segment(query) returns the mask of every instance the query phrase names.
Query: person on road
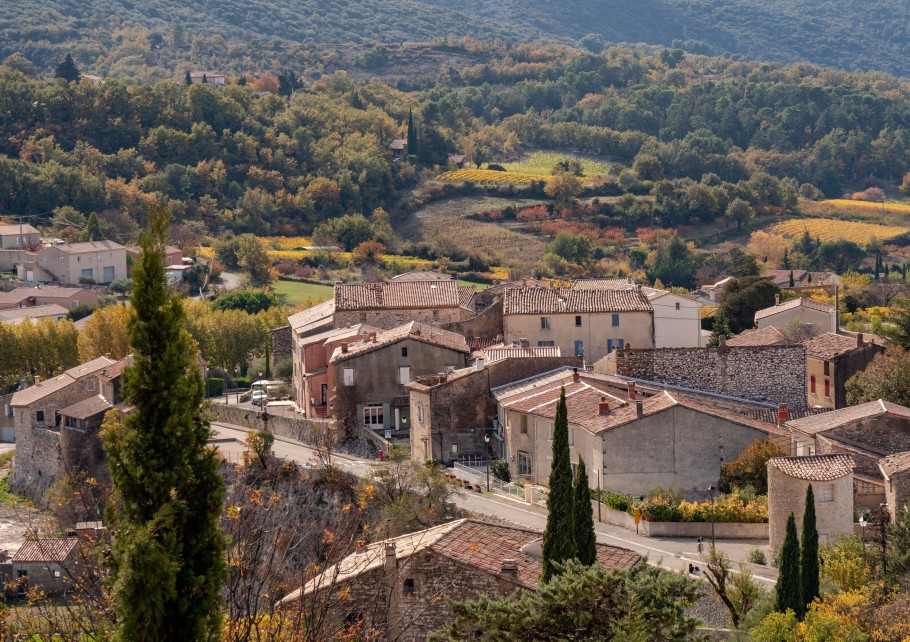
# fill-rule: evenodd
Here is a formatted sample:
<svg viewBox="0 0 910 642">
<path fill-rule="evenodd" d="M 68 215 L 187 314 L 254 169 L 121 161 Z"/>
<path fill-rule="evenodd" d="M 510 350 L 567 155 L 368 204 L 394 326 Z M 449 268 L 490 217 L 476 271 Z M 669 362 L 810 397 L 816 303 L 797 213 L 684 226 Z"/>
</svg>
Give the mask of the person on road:
<svg viewBox="0 0 910 642">
<path fill-rule="evenodd" d="M 382 462 L 384 457 L 384 452 L 381 448 L 378 452 L 378 456 L 379 462 Z"/>
</svg>

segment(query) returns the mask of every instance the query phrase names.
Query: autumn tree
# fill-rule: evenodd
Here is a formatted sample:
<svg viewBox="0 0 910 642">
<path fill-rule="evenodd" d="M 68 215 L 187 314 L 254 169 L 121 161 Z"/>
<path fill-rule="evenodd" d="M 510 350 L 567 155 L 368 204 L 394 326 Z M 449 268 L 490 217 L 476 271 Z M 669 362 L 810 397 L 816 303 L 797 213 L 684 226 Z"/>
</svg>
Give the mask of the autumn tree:
<svg viewBox="0 0 910 642">
<path fill-rule="evenodd" d="M 555 174 L 547 180 L 544 190 L 546 194 L 555 200 L 557 207 L 563 208 L 573 203 L 576 198 L 583 191 L 583 183 L 581 179 L 573 173 L 562 171 Z"/>
<path fill-rule="evenodd" d="M 910 405 L 910 354 L 902 349 L 894 347 L 885 354 L 879 354 L 864 371 L 859 372 L 846 382 L 847 401 L 851 406 L 880 399 L 904 406 Z"/>
<path fill-rule="evenodd" d="M 726 216 L 731 220 L 735 221 L 737 225 L 737 229 L 741 229 L 750 225 L 755 217 L 754 211 L 751 205 L 746 201 L 737 197 L 728 206 L 726 212 Z"/>
<path fill-rule="evenodd" d="M 751 484 L 759 495 L 767 494 L 767 461 L 772 458 L 788 456 L 788 452 L 779 445 L 769 440 L 756 440 L 744 449 L 739 455 L 736 460 L 722 463 L 719 487 L 722 492 L 729 492 L 735 487 L 740 487 Z"/>
<path fill-rule="evenodd" d="M 218 525 L 225 485 L 218 472 L 220 458 L 216 449 L 207 445 L 211 432 L 203 410 L 203 383 L 189 335 L 184 328 L 182 303 L 167 287 L 163 264 L 169 218 L 163 207 L 155 207 L 149 214 L 148 229 L 140 236 L 141 255 L 135 266 L 131 316 L 127 325 L 135 363 L 124 372 L 123 393 L 132 410 L 121 424 L 106 430 L 103 436 L 111 470 L 112 498 L 105 515 L 113 534 L 111 565 L 118 641 L 212 640 L 220 636 L 220 589 L 226 575 L 223 537 Z"/>
<path fill-rule="evenodd" d="M 119 305 L 114 305 L 96 310 L 79 332 L 78 345 L 80 360 L 84 362 L 105 355 L 118 360 L 127 356 L 131 350 L 127 330 L 127 324 L 130 317 L 130 311 L 127 306 Z"/>
<path fill-rule="evenodd" d="M 558 573 L 557 565 L 577 557 L 572 473 L 569 448 L 569 429 L 565 391 L 563 388 L 557 403 L 553 431 L 551 469 L 549 479 L 549 492 L 547 496 L 547 520 L 542 543 L 542 564 L 541 581 L 545 583 Z"/>
<path fill-rule="evenodd" d="M 245 234 L 238 237 L 237 258 L 238 266 L 244 271 L 251 286 L 255 288 L 267 286 L 272 282 L 273 278 L 271 271 L 271 262 L 264 247 L 259 239 L 250 234 Z"/>
<path fill-rule="evenodd" d="M 900 185 L 900 190 L 905 194 L 910 195 L 910 172 L 907 172 L 904 176 Z"/>
</svg>

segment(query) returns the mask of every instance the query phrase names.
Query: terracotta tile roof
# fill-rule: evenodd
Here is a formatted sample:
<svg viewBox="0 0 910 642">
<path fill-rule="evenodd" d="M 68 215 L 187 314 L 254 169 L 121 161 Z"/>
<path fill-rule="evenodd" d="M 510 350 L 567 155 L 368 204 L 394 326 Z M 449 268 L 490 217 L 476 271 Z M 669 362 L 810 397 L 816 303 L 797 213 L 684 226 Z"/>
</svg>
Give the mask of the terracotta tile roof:
<svg viewBox="0 0 910 642">
<path fill-rule="evenodd" d="M 789 476 L 798 479 L 809 481 L 832 481 L 840 478 L 852 472 L 854 467 L 854 460 L 848 455 L 840 454 L 832 455 L 819 455 L 800 457 L 789 457 L 773 458 L 768 461 L 768 466 L 774 466 Z"/>
<path fill-rule="evenodd" d="M 460 307 L 462 303 L 461 292 L 456 280 L 445 281 L 414 281 L 360 284 L 336 284 L 334 292 L 335 310 L 340 311 L 383 310 L 397 309 L 450 308 Z"/>
<path fill-rule="evenodd" d="M 494 285 L 484 291 L 485 294 L 502 294 L 506 289 L 513 288 L 548 288 L 549 286 L 546 282 L 534 279 L 522 279 L 524 280 L 506 282 Z"/>
<path fill-rule="evenodd" d="M 103 251 L 122 250 L 126 249 L 123 245 L 109 240 L 104 240 L 100 241 L 94 241 L 66 244 L 55 245 L 51 247 L 56 248 L 62 252 L 69 254 L 77 254 Z"/>
<path fill-rule="evenodd" d="M 521 314 L 600 313 L 640 311 L 652 311 L 652 307 L 647 298 L 637 288 L 629 290 L 601 289 L 590 290 L 566 288 L 510 288 L 505 290 L 504 299 L 504 314 L 509 315 Z"/>
<path fill-rule="evenodd" d="M 66 371 L 67 374 L 77 379 L 96 373 L 109 367 L 117 363 L 116 361 L 108 357 L 102 356 L 76 366 Z"/>
<path fill-rule="evenodd" d="M 738 335 L 726 340 L 726 345 L 732 347 L 789 345 L 790 343 L 777 328 L 771 326 L 760 329 L 747 330 Z"/>
<path fill-rule="evenodd" d="M 473 312 L 474 308 L 473 300 L 476 292 L 473 286 L 459 286 L 458 290 L 459 292 L 459 297 L 460 307 Z"/>
<path fill-rule="evenodd" d="M 122 359 L 103 369 L 99 374 L 99 376 L 109 381 L 121 376 L 124 372 L 125 368 L 132 364 L 132 356 L 125 357 L 127 358 Z"/>
<path fill-rule="evenodd" d="M 7 304 L 17 304 L 34 297 L 51 298 L 69 298 L 78 295 L 83 292 L 89 293 L 89 291 L 82 288 L 68 288 L 56 286 L 40 286 L 42 287 L 21 288 L 17 288 L 0 296 L 0 305 Z"/>
<path fill-rule="evenodd" d="M 13 396 L 10 405 L 14 407 L 26 407 L 51 394 L 59 391 L 75 383 L 76 379 L 66 374 L 62 374 L 57 376 L 40 382 L 32 386 L 16 392 Z"/>
<path fill-rule="evenodd" d="M 407 145 L 407 139 L 395 139 L 389 144 L 388 149 L 392 150 L 399 151 L 406 149 Z"/>
<path fill-rule="evenodd" d="M 67 309 L 57 304 L 46 304 L 35 306 L 5 310 L 0 310 L 0 320 L 7 321 L 27 319 L 37 319 L 55 316 L 64 316 L 68 313 Z"/>
<path fill-rule="evenodd" d="M 61 415 L 77 419 L 86 419 L 105 412 L 113 407 L 102 395 L 96 395 L 68 407 L 60 411 Z"/>
<path fill-rule="evenodd" d="M 333 352 L 331 363 L 342 362 L 407 339 L 441 347 L 463 353 L 470 353 L 465 336 L 414 321 L 390 330 L 380 332 L 375 334 L 375 341 L 371 338 L 355 343 L 348 344 L 346 353 L 339 347 Z"/>
<path fill-rule="evenodd" d="M 815 337 L 804 342 L 807 350 L 807 356 L 825 360 L 831 360 L 839 356 L 858 349 L 857 338 L 828 332 Z"/>
<path fill-rule="evenodd" d="M 305 334 L 327 323 L 331 325 L 335 308 L 334 300 L 329 300 L 307 309 L 289 316 L 288 319 L 291 329 L 299 334 Z"/>
<path fill-rule="evenodd" d="M 890 455 L 880 460 L 879 464 L 882 471 L 887 477 L 891 477 L 896 474 L 902 473 L 910 470 L 910 452 L 903 452 L 896 454 Z"/>
<path fill-rule="evenodd" d="M 425 271 L 413 271 L 407 272 L 391 277 L 391 281 L 396 282 L 430 281 L 454 280 L 454 277 L 448 274 L 423 270 Z"/>
<path fill-rule="evenodd" d="M 422 531 L 374 543 L 351 555 L 281 600 L 281 603 L 290 603 L 317 590 L 333 588 L 341 583 L 382 567 L 387 543 L 394 543 L 396 556 L 400 563 L 415 554 L 428 551 L 504 579 L 512 579 L 501 574 L 502 562 L 507 559 L 516 560 L 518 567 L 517 584 L 532 590 L 537 588 L 541 572 L 539 545 L 543 533 L 533 530 L 488 523 L 470 519 L 463 519 Z M 641 560 L 640 554 L 626 549 L 598 544 L 598 560 L 606 569 L 627 568 Z"/>
<path fill-rule="evenodd" d="M 637 286 L 630 276 L 621 278 L 582 279 L 574 282 L 572 286 L 573 290 L 620 290 L 635 289 Z"/>
<path fill-rule="evenodd" d="M 792 272 L 794 280 L 794 285 L 805 285 L 808 281 L 808 277 L 811 273 L 812 279 L 812 283 L 821 283 L 833 276 L 832 272 L 812 272 L 794 269 Z M 770 280 L 778 286 L 788 287 L 790 278 L 791 270 L 766 270 L 762 275 Z"/>
<path fill-rule="evenodd" d="M 79 541 L 77 537 L 67 537 L 63 538 L 43 538 L 24 542 L 12 557 L 11 563 L 42 563 L 61 562 L 65 561 Z"/>
<path fill-rule="evenodd" d="M 558 346 L 546 346 L 524 347 L 509 345 L 497 345 L 484 348 L 482 352 L 483 357 L 490 363 L 512 358 L 530 358 L 553 357 L 561 357 L 561 348 Z"/>
<path fill-rule="evenodd" d="M 14 236 L 35 234 L 39 234 L 38 230 L 29 224 L 14 224 L 6 225 L 0 225 L 0 236 Z"/>
<path fill-rule="evenodd" d="M 910 420 L 910 408 L 903 407 L 880 399 L 879 400 L 835 410 L 821 414 L 788 421 L 786 425 L 791 428 L 808 435 L 818 434 L 829 430 L 885 414 L 890 414 Z"/>
<path fill-rule="evenodd" d="M 802 297 L 786 301 L 774 306 L 760 310 L 755 313 L 755 321 L 778 313 L 797 308 L 802 307 L 832 314 L 834 313 L 834 307 L 826 304 Z"/>
<path fill-rule="evenodd" d="M 320 343 L 326 343 L 340 339 L 368 334 L 372 332 L 379 332 L 382 330 L 365 324 L 357 324 L 349 327 L 334 329 L 306 336 L 298 340 L 298 344 L 302 347 Z"/>
</svg>

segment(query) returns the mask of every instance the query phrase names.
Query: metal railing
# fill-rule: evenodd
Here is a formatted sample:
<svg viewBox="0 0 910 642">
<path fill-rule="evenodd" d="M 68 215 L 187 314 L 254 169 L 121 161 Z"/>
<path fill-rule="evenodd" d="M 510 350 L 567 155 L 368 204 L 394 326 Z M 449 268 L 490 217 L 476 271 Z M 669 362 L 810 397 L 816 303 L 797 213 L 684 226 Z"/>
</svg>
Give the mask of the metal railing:
<svg viewBox="0 0 910 642">
<path fill-rule="evenodd" d="M 524 488 L 508 482 L 504 482 L 496 478 L 491 474 L 488 473 L 486 464 L 482 468 L 469 466 L 456 461 L 451 470 L 454 476 L 472 485 L 486 489 L 488 483 L 490 491 L 515 498 L 524 500 Z"/>
</svg>

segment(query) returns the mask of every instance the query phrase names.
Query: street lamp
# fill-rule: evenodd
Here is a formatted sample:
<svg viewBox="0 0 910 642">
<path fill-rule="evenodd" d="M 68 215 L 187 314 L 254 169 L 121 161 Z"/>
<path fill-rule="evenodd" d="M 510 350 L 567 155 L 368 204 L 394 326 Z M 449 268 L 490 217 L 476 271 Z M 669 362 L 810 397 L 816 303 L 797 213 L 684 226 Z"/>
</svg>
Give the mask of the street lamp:
<svg viewBox="0 0 910 642">
<path fill-rule="evenodd" d="M 490 493 L 490 466 L 489 451 L 488 447 L 490 440 L 490 436 L 488 432 L 484 436 L 484 441 L 487 446 L 486 461 L 486 478 L 487 492 Z"/>
<path fill-rule="evenodd" d="M 711 496 L 711 526 L 712 548 L 716 547 L 715 546 L 715 530 L 714 507 L 714 502 L 715 498 L 714 494 L 716 489 L 713 485 L 709 485 L 708 490 Z"/>
<path fill-rule="evenodd" d="M 862 536 L 861 534 L 862 546 L 863 554 L 865 554 L 865 528 L 868 522 L 866 517 L 864 513 L 862 513 L 859 518 L 859 522 L 861 526 Z"/>
</svg>

